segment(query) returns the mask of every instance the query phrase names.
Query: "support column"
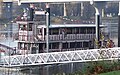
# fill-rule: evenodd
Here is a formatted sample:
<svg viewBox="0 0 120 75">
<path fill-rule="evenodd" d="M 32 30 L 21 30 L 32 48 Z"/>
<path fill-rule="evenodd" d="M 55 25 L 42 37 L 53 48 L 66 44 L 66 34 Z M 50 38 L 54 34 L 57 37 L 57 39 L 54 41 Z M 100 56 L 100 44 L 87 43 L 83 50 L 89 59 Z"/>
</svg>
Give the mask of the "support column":
<svg viewBox="0 0 120 75">
<path fill-rule="evenodd" d="M 30 10 L 29 8 L 30 12 L 30 21 L 33 21 L 34 17 L 34 5 L 32 4 L 30 4 Z"/>
<path fill-rule="evenodd" d="M 119 3 L 119 7 L 118 20 L 118 47 L 120 47 L 120 1 Z"/>
<path fill-rule="evenodd" d="M 62 42 L 59 43 L 59 49 L 61 53 L 62 50 Z"/>
<path fill-rule="evenodd" d="M 81 16 L 83 16 L 83 11 L 84 9 L 83 2 L 81 2 Z"/>
<path fill-rule="evenodd" d="M 104 9 L 102 9 L 102 17 L 104 17 Z"/>
<path fill-rule="evenodd" d="M 44 31 L 44 26 L 42 29 L 42 40 L 46 40 L 43 38 L 45 38 Z"/>
<path fill-rule="evenodd" d="M 98 12 L 96 12 L 96 20 L 95 18 L 96 24 L 96 39 L 99 43 L 100 39 L 100 33 L 99 35 L 100 29 L 100 16 Z"/>
<path fill-rule="evenodd" d="M 49 4 L 46 4 L 46 15 L 48 11 L 49 15 L 48 18 L 49 24 L 50 26 L 50 9 Z"/>
<path fill-rule="evenodd" d="M 49 32 L 50 20 L 50 9 L 48 3 L 46 6 L 46 51 L 48 54 L 49 50 Z"/>
<path fill-rule="evenodd" d="M 100 32 L 99 34 L 100 30 L 100 16 L 98 8 L 94 6 L 94 2 L 92 1 L 89 3 L 94 7 L 95 11 L 95 19 L 96 31 L 96 39 L 99 44 L 100 38 Z M 97 45 L 96 48 L 99 48 Z"/>
<path fill-rule="evenodd" d="M 67 16 L 66 8 L 66 4 L 64 2 L 64 16 Z"/>
</svg>

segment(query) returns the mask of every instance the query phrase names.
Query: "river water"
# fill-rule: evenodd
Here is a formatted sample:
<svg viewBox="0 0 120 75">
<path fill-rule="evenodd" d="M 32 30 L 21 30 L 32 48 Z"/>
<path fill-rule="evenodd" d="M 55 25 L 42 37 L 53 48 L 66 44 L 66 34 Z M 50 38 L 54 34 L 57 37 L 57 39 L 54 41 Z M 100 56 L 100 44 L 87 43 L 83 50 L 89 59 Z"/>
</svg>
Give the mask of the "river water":
<svg viewBox="0 0 120 75">
<path fill-rule="evenodd" d="M 0 75 L 52 75 L 63 74 L 61 75 L 72 73 L 76 71 L 82 70 L 83 66 L 84 68 L 84 63 L 69 63 L 67 64 L 61 64 L 47 65 L 43 65 L 39 66 L 29 67 L 22 71 L 12 71 L 12 69 L 4 69 L 0 70 Z"/>
</svg>

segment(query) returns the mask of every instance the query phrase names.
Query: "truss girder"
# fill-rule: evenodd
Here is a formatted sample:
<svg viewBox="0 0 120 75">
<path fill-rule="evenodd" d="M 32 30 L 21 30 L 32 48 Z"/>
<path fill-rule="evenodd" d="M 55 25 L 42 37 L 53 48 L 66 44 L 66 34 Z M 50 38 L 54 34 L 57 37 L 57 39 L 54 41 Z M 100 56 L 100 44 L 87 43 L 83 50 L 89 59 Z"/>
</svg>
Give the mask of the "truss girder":
<svg viewBox="0 0 120 75">
<path fill-rule="evenodd" d="M 95 61 L 107 60 L 110 60 L 119 59 L 120 55 L 120 48 L 106 48 L 104 49 L 98 49 L 82 50 L 73 51 L 57 52 L 46 53 L 34 54 L 19 55 L 7 56 L 3 57 L 0 62 L 0 66 L 6 67 L 10 67 L 25 66 L 39 65 L 48 64 L 64 63 L 82 62 Z"/>
</svg>

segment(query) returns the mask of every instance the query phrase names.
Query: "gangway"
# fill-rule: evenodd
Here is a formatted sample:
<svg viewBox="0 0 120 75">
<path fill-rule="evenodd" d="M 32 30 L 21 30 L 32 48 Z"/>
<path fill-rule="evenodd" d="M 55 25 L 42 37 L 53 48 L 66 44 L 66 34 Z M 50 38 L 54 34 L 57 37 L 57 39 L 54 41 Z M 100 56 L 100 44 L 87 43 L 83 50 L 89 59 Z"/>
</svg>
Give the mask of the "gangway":
<svg viewBox="0 0 120 75">
<path fill-rule="evenodd" d="M 12 53 L 14 50 L 14 48 L 8 46 L 3 44 L 0 44 L 0 50 L 6 51 L 5 52 L 6 55 L 12 54 Z"/>
<path fill-rule="evenodd" d="M 71 51 L 59 52 L 44 53 L 36 54 L 31 54 L 19 55 L 7 56 L 3 56 L 5 57 L 1 58 L 0 65 L 2 67 L 21 67 L 30 66 L 41 65 L 52 64 L 67 63 L 82 62 L 96 61 L 111 60 L 115 60 L 119 59 L 120 55 L 120 48 L 116 47 L 114 48 L 110 48 L 98 49 L 82 50 Z"/>
</svg>

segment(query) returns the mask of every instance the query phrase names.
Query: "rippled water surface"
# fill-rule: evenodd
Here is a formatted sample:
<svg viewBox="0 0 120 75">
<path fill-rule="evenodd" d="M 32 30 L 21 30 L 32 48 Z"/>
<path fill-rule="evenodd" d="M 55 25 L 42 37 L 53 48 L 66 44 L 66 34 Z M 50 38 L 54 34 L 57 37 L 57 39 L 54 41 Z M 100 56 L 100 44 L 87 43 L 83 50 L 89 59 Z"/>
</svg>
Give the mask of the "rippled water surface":
<svg viewBox="0 0 120 75">
<path fill-rule="evenodd" d="M 38 66 L 23 68 L 25 69 L 21 71 L 17 71 L 17 68 L 16 71 L 14 71 L 10 68 L 8 69 L 4 69 L 4 68 L 0 70 L 0 75 L 55 75 L 59 73 L 61 74 L 65 73 L 70 74 L 68 73 L 72 73 L 76 71 L 81 70 L 82 67 L 84 67 L 84 64 L 82 63 L 71 63 L 67 64 L 62 64 L 48 65 Z"/>
</svg>

